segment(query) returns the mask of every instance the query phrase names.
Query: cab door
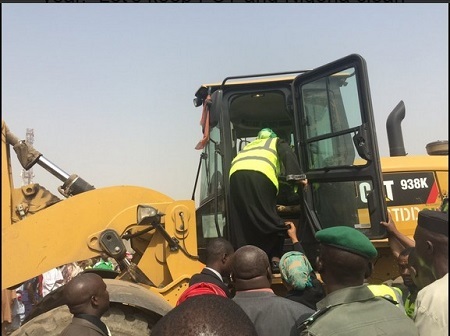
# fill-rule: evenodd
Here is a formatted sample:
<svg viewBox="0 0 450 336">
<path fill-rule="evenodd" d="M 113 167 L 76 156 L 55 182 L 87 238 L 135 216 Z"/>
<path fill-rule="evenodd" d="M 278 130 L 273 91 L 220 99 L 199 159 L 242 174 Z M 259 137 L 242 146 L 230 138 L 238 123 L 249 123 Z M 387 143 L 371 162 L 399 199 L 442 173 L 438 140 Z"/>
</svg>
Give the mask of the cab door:
<svg viewBox="0 0 450 336">
<path fill-rule="evenodd" d="M 292 83 L 294 102 L 294 115 L 296 127 L 296 148 L 300 163 L 309 180 L 309 184 L 304 195 L 304 204 L 307 220 L 314 231 L 333 226 L 344 225 L 359 229 L 371 239 L 381 238 L 385 236 L 385 230 L 379 223 L 386 220 L 387 212 L 384 195 L 381 168 L 366 65 L 365 61 L 361 56 L 353 54 L 298 76 Z"/>
</svg>

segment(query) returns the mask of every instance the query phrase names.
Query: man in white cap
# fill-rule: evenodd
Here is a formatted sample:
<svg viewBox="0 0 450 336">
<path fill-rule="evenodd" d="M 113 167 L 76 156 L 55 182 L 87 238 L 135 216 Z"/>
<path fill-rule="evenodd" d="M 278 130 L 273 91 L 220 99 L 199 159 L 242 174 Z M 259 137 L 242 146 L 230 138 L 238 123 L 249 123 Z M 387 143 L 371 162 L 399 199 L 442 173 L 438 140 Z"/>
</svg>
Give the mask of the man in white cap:
<svg viewBox="0 0 450 336">
<path fill-rule="evenodd" d="M 414 320 L 420 335 L 448 335 L 448 228 L 448 213 L 439 211 L 425 210 L 421 210 L 418 216 L 418 225 L 415 230 L 414 239 L 416 244 L 415 249 L 418 261 L 417 263 L 418 273 L 425 273 L 432 277 L 434 281 L 419 291 L 415 304 L 416 305 Z"/>
</svg>

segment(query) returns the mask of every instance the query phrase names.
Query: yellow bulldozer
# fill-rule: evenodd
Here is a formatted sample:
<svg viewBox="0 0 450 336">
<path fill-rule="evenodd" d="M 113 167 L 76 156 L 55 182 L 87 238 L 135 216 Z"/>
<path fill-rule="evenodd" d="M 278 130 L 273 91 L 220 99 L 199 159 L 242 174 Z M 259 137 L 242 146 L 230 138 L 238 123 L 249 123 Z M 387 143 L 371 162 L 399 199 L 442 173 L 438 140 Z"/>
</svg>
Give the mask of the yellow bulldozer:
<svg viewBox="0 0 450 336">
<path fill-rule="evenodd" d="M 323 228 L 338 225 L 348 225 L 360 230 L 387 251 L 386 232 L 379 222 L 387 220 L 388 206 L 394 199 L 390 195 L 416 185 L 430 187 L 419 200 L 415 195 L 404 207 L 413 207 L 410 224 L 397 219 L 400 229 L 410 236 L 414 230 L 416 209 L 438 205 L 447 194 L 448 176 L 448 155 L 425 156 L 419 160 L 404 155 L 383 160 L 379 155 L 365 59 L 358 55 L 350 55 L 312 70 L 244 76 L 228 77 L 220 83 L 203 85 L 195 92 L 194 105 L 203 108 L 202 119 L 203 138 L 196 148 L 202 150 L 191 200 L 177 201 L 156 191 L 140 187 L 118 186 L 98 189 L 75 174 L 68 174 L 24 141 L 19 140 L 2 121 L 2 288 L 16 288 L 23 282 L 58 266 L 95 257 L 105 253 L 116 260 L 120 268 L 119 272 L 99 272 L 105 279 L 110 294 L 111 308 L 103 318 L 114 335 L 148 335 L 154 323 L 174 306 L 181 293 L 187 288 L 190 277 L 202 269 L 206 243 L 216 237 L 229 238 L 229 227 L 234 224 L 229 220 L 229 171 L 232 159 L 263 127 L 269 127 L 290 142 L 309 181 L 309 186 L 304 190 L 293 190 L 284 175 L 279 177 L 283 185 L 279 197 L 279 212 L 282 217 L 295 223 L 300 240 L 309 259 L 314 263 L 318 248 L 314 233 Z M 72 319 L 65 305 L 61 287 L 47 295 L 31 313 L 24 324 L 14 335 L 57 335 Z M 38 164 L 61 181 L 60 193 L 65 197 L 61 200 L 37 183 L 17 188 L 13 184 L 10 157 L 11 148 L 15 151 L 24 170 Z M 375 281 L 383 281 L 396 275 L 392 267 L 392 259 L 381 253 L 375 268 Z M 131 261 L 127 260 L 125 242 L 129 243 L 135 253 Z M 404 177 L 392 176 L 392 182 L 386 183 L 388 174 L 404 173 Z M 292 250 L 292 244 L 286 239 L 285 250 Z M 199 197 L 197 210 L 194 199 L 198 190 Z M 280 288 L 281 283 L 276 276 L 273 283 Z M 400 125 L 397 117 L 393 125 Z"/>
</svg>

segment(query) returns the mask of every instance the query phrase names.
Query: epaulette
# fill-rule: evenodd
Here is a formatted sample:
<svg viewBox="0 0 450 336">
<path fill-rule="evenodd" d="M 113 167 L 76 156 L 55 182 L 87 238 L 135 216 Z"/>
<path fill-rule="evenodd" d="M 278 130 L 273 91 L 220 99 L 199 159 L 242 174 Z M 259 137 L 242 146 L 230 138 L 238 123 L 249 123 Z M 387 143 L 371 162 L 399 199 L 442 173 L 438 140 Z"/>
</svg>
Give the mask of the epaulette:
<svg viewBox="0 0 450 336">
<path fill-rule="evenodd" d="M 399 302 L 393 299 L 392 296 L 388 295 L 383 295 L 385 296 L 377 296 L 384 299 L 395 305 L 398 305 L 399 303 Z"/>
<path fill-rule="evenodd" d="M 317 319 L 318 318 L 329 310 L 332 306 L 330 305 L 320 309 L 306 319 L 299 323 L 296 327 L 299 333 L 303 331 L 309 327 L 307 326 L 309 326 L 314 323 Z M 300 321 L 300 320 L 301 319 L 297 320 Z"/>
</svg>

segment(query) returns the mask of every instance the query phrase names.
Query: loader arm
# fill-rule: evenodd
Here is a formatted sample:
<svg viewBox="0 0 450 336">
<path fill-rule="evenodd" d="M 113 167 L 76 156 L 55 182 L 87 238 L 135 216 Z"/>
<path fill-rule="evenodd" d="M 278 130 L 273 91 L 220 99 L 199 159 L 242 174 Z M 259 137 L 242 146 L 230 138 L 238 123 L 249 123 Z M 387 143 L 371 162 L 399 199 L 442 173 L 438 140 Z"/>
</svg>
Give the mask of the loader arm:
<svg viewBox="0 0 450 336">
<path fill-rule="evenodd" d="M 2 224 L 2 289 L 16 285 L 57 266 L 98 256 L 102 248 L 99 242 L 100 235 L 106 230 L 113 230 L 120 236 L 131 227 L 137 225 L 136 220 L 137 205 L 150 205 L 165 214 L 163 223 L 169 236 L 177 236 L 177 229 L 179 212 L 183 212 L 185 222 L 182 232 L 187 241 L 182 242 L 196 256 L 195 206 L 193 201 L 174 201 L 167 196 L 151 189 L 129 186 L 118 186 L 92 190 L 66 199 L 16 223 L 8 225 Z M 139 262 L 147 261 L 161 266 L 150 270 L 144 267 L 144 271 L 149 279 L 157 286 L 169 285 L 172 280 L 187 272 L 175 269 L 167 270 L 166 255 L 172 253 L 163 238 L 157 234 L 153 234 L 149 240 L 149 247 Z M 189 262 L 196 271 L 201 269 L 201 263 L 193 258 L 189 258 L 181 251 L 175 251 L 173 257 L 182 259 L 177 263 L 190 267 Z"/>
</svg>

